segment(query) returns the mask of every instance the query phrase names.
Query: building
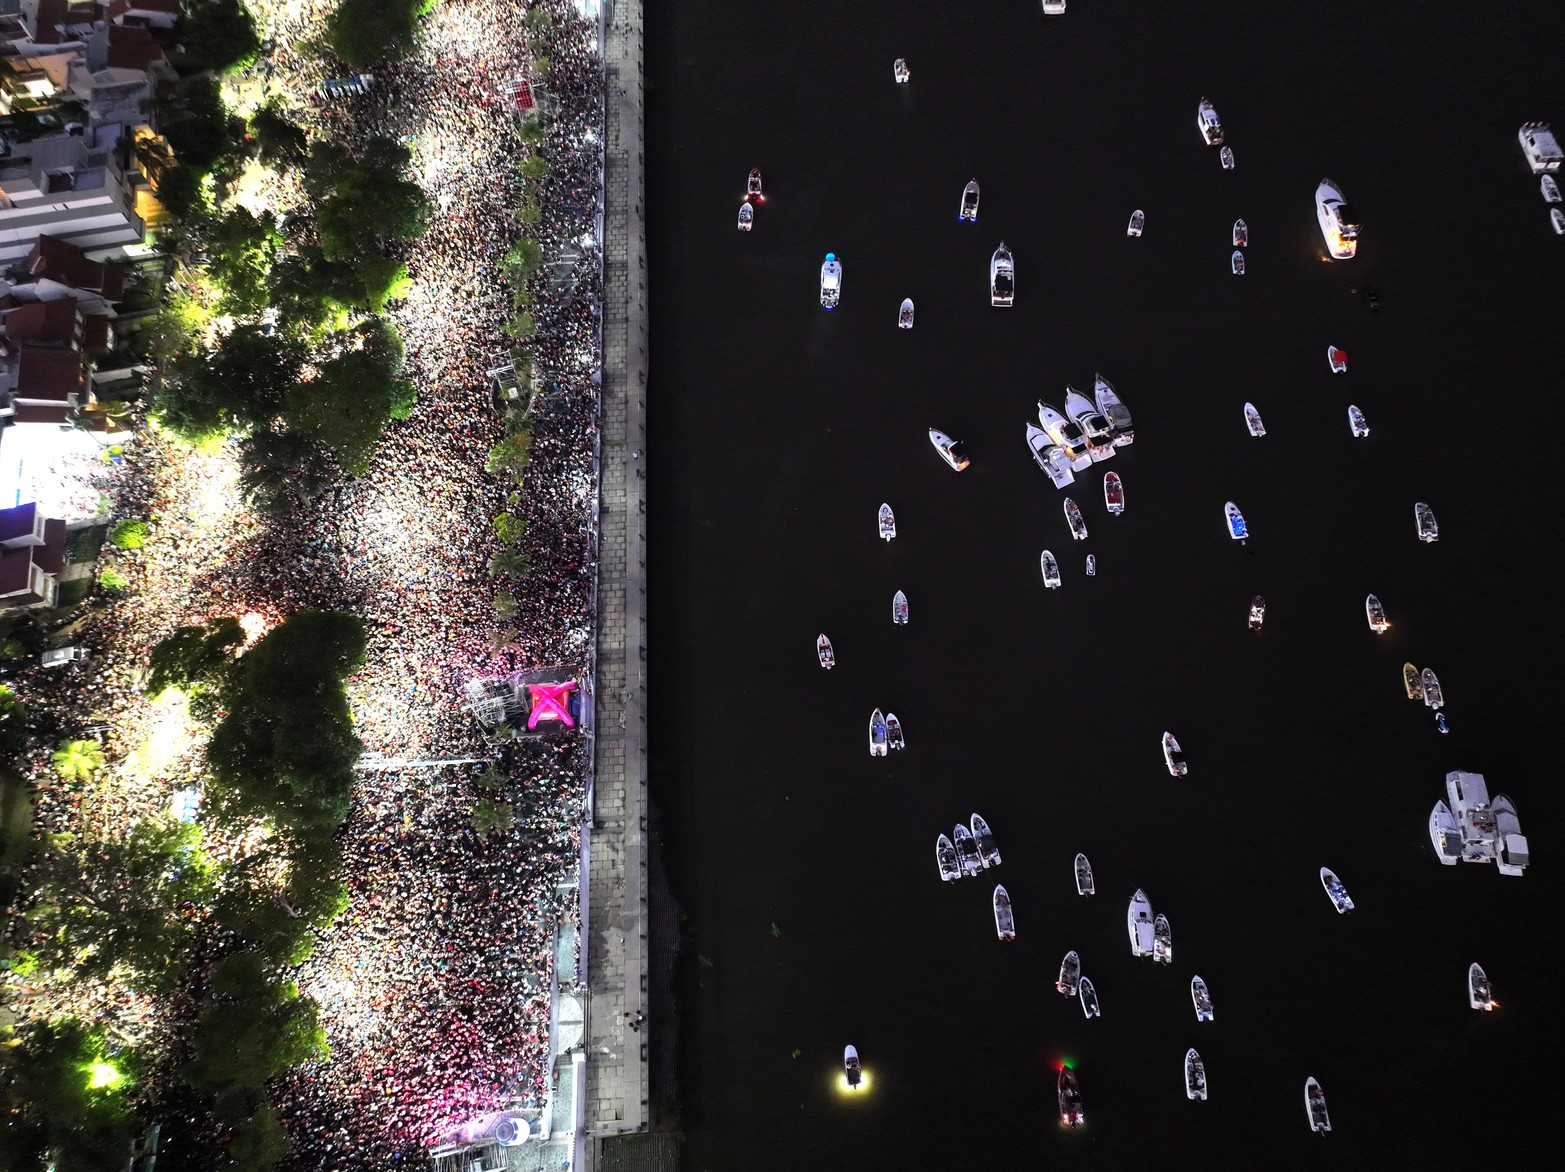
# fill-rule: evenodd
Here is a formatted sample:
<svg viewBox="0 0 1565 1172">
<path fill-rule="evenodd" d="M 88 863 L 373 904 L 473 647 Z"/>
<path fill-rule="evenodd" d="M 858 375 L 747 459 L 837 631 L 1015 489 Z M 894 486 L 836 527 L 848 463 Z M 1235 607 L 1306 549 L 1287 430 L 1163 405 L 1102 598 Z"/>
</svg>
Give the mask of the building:
<svg viewBox="0 0 1565 1172">
<path fill-rule="evenodd" d="M 56 576 L 64 567 L 65 521 L 46 518 L 36 504 L 28 504 L 0 510 L 0 610 L 54 606 L 57 590 Z"/>
</svg>

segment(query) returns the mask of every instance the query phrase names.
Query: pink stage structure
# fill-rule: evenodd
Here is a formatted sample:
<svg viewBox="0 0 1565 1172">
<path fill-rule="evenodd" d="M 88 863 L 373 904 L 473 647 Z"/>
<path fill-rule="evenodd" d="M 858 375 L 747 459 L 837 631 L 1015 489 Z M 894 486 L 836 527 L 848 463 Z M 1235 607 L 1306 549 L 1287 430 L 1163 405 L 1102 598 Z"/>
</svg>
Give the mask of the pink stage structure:
<svg viewBox="0 0 1565 1172">
<path fill-rule="evenodd" d="M 501 739 L 567 736 L 580 731 L 591 732 L 592 704 L 590 690 L 569 667 L 554 667 L 527 671 L 500 678 L 471 679 L 465 686 L 466 707 L 491 736 Z"/>
</svg>

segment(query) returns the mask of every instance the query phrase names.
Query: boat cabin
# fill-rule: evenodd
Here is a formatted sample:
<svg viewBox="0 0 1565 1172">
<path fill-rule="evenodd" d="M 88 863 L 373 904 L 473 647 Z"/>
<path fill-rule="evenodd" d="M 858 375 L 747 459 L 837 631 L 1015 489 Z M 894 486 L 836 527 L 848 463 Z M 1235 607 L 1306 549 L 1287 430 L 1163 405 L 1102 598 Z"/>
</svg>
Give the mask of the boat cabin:
<svg viewBox="0 0 1565 1172">
<path fill-rule="evenodd" d="M 1558 171 L 1565 157 L 1548 123 L 1533 122 L 1523 125 L 1519 132 L 1519 139 L 1532 171 L 1538 173 Z"/>
</svg>

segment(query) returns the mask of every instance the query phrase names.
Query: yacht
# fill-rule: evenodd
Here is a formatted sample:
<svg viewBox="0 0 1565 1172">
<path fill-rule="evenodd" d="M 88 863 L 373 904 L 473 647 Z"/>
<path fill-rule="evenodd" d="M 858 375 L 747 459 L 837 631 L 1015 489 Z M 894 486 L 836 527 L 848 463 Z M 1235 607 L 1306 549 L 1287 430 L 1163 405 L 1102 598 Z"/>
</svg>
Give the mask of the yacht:
<svg viewBox="0 0 1565 1172">
<path fill-rule="evenodd" d="M 1015 939 L 1014 920 L 1010 898 L 1003 885 L 996 885 L 992 899 L 995 924 L 998 938 L 1002 941 L 1011 941 Z"/>
<path fill-rule="evenodd" d="M 1497 861 L 1497 868 L 1500 874 L 1520 878 L 1529 862 L 1527 839 L 1520 834 L 1519 818 L 1513 802 L 1504 794 L 1495 795 L 1492 807 L 1494 812 L 1497 840 L 1500 852 Z"/>
<path fill-rule="evenodd" d="M 1213 1004 L 1206 983 L 1197 975 L 1191 978 L 1191 997 L 1198 1022 L 1209 1022 L 1213 1020 L 1214 1014 Z"/>
<path fill-rule="evenodd" d="M 912 299 L 904 299 L 899 308 L 898 327 L 902 329 L 913 329 L 915 308 Z"/>
<path fill-rule="evenodd" d="M 1089 978 L 1082 976 L 1079 983 L 1078 992 L 1085 1017 L 1089 1019 L 1101 1016 L 1100 1004 L 1093 984 Z"/>
<path fill-rule="evenodd" d="M 909 620 L 909 610 L 907 596 L 899 589 L 893 596 L 892 614 L 894 625 L 906 625 Z"/>
<path fill-rule="evenodd" d="M 1162 738 L 1162 750 L 1166 765 L 1171 775 L 1176 777 L 1188 775 L 1188 766 L 1178 742 L 1171 732 L 1165 731 Z"/>
<path fill-rule="evenodd" d="M 986 868 L 1000 865 L 1001 856 L 992 832 L 984 819 L 974 812 L 970 817 L 970 828 L 979 853 L 982 866 Z"/>
<path fill-rule="evenodd" d="M 1421 673 L 1413 663 L 1404 663 L 1403 668 L 1404 685 L 1407 695 L 1410 700 L 1423 698 Z"/>
<path fill-rule="evenodd" d="M 1565 235 L 1565 213 L 1558 208 L 1554 208 L 1550 210 L 1549 216 L 1551 226 L 1556 235 Z"/>
<path fill-rule="evenodd" d="M 1235 540 L 1246 541 L 1248 536 L 1247 526 L 1244 517 L 1236 505 L 1231 501 L 1225 503 L 1224 509 L 1226 526 L 1231 538 Z"/>
<path fill-rule="evenodd" d="M 1237 219 L 1234 223 L 1232 234 L 1232 245 L 1237 248 L 1248 247 L 1248 230 L 1246 222 L 1242 219 Z"/>
<path fill-rule="evenodd" d="M 1197 1051 L 1192 1048 L 1187 1051 L 1184 1062 L 1185 1088 L 1188 1099 L 1205 1101 L 1207 1097 L 1207 1086 L 1204 1065 Z"/>
<path fill-rule="evenodd" d="M 889 541 L 895 538 L 897 534 L 893 511 L 888 503 L 883 503 L 878 509 L 878 528 L 880 537 L 884 540 Z"/>
<path fill-rule="evenodd" d="M 1057 1083 L 1058 1099 L 1062 1126 L 1077 1127 L 1084 1125 L 1084 1114 L 1078 1078 L 1072 1069 L 1063 1066 L 1059 1072 Z"/>
<path fill-rule="evenodd" d="M 976 178 L 969 181 L 965 186 L 962 192 L 959 204 L 959 221 L 975 223 L 977 219 L 980 195 L 979 185 Z"/>
<path fill-rule="evenodd" d="M 738 214 L 737 226 L 740 231 L 748 232 L 752 230 L 754 213 L 753 205 L 747 201 L 741 205 Z"/>
<path fill-rule="evenodd" d="M 1518 138 L 1530 167 L 1535 174 L 1558 171 L 1565 157 L 1547 122 L 1535 122 L 1524 123 L 1518 132 Z"/>
<path fill-rule="evenodd" d="M 847 1045 L 844 1052 L 844 1063 L 845 1075 L 848 1087 L 853 1090 L 857 1090 L 862 1084 L 862 1070 L 858 1052 L 854 1046 Z"/>
<path fill-rule="evenodd" d="M 1252 598 L 1249 611 L 1248 626 L 1253 631 L 1260 631 L 1263 627 L 1266 609 L 1266 604 L 1263 596 L 1257 595 Z"/>
<path fill-rule="evenodd" d="M 1347 409 L 1351 435 L 1355 438 L 1363 438 L 1369 435 L 1370 429 L 1363 413 L 1357 406 L 1350 404 Z"/>
<path fill-rule="evenodd" d="M 764 202 L 765 197 L 762 192 L 762 180 L 760 168 L 752 168 L 748 175 L 746 200 L 752 199 L 758 202 Z"/>
<path fill-rule="evenodd" d="M 829 310 L 837 306 L 840 300 L 842 284 L 842 265 L 833 252 L 828 252 L 821 267 L 820 284 L 820 300 L 823 307 Z"/>
<path fill-rule="evenodd" d="M 983 869 L 981 854 L 969 828 L 965 825 L 959 823 L 954 827 L 953 840 L 963 875 L 974 876 Z"/>
<path fill-rule="evenodd" d="M 1221 148 L 1220 155 L 1220 162 L 1223 169 L 1232 171 L 1235 167 L 1235 158 L 1231 147 L 1225 145 Z"/>
<path fill-rule="evenodd" d="M 1365 601 L 1365 607 L 1367 619 L 1370 629 L 1377 634 L 1384 633 L 1391 625 L 1385 615 L 1384 608 L 1377 596 L 1373 594 L 1367 594 Z"/>
<path fill-rule="evenodd" d="M 1344 886 L 1335 874 L 1328 868 L 1322 867 L 1319 871 L 1321 882 L 1338 914 L 1344 914 L 1354 909 L 1354 905 Z"/>
<path fill-rule="evenodd" d="M 1042 11 L 1044 15 L 1063 15 L 1066 9 L 1066 0 L 1042 0 Z"/>
<path fill-rule="evenodd" d="M 817 653 L 820 664 L 824 669 L 831 670 L 835 665 L 835 658 L 833 645 L 827 636 L 823 633 L 818 636 L 817 643 Z"/>
<path fill-rule="evenodd" d="M 1078 894 L 1082 896 L 1092 896 L 1095 892 L 1095 887 L 1092 869 L 1089 861 L 1083 853 L 1077 853 L 1074 862 L 1075 881 Z"/>
<path fill-rule="evenodd" d="M 1074 477 L 1069 458 L 1064 449 L 1053 443 L 1047 432 L 1029 422 L 1026 426 L 1026 438 L 1029 449 L 1038 465 L 1050 478 L 1055 487 L 1062 488 L 1073 483 Z"/>
<path fill-rule="evenodd" d="M 887 734 L 887 745 L 890 750 L 900 750 L 905 748 L 905 740 L 900 723 L 894 713 L 887 712 L 885 718 Z"/>
<path fill-rule="evenodd" d="M 954 440 L 939 430 L 930 427 L 928 434 L 930 442 L 945 461 L 953 470 L 960 472 L 968 467 L 969 460 L 962 442 Z"/>
<path fill-rule="evenodd" d="M 1311 1130 L 1318 1133 L 1330 1132 L 1331 1126 L 1324 1095 L 1316 1079 L 1308 1077 L 1304 1089 L 1304 1101 Z"/>
<path fill-rule="evenodd" d="M 1105 474 L 1103 487 L 1106 509 L 1112 515 L 1121 515 L 1125 509 L 1125 496 L 1121 479 L 1116 472 L 1110 471 Z"/>
<path fill-rule="evenodd" d="M 1328 345 L 1327 351 L 1328 363 L 1333 374 L 1344 374 L 1347 370 L 1348 355 L 1341 349 L 1332 345 Z"/>
<path fill-rule="evenodd" d="M 1071 498 L 1066 497 L 1063 502 L 1065 514 L 1074 540 L 1085 540 L 1088 535 L 1086 526 L 1079 508 Z"/>
<path fill-rule="evenodd" d="M 1223 144 L 1223 130 L 1219 119 L 1212 104 L 1204 96 L 1199 102 L 1197 126 L 1207 146 L 1219 146 Z"/>
<path fill-rule="evenodd" d="M 1086 558 L 1085 567 L 1085 572 L 1086 576 L 1096 576 L 1096 559 L 1094 554 L 1088 554 Z"/>
<path fill-rule="evenodd" d="M 1483 969 L 1478 963 L 1474 962 L 1469 966 L 1468 977 L 1469 1001 L 1473 1009 L 1484 1011 L 1492 1011 L 1499 1004 L 1493 997 L 1491 985 Z"/>
<path fill-rule="evenodd" d="M 869 752 L 872 757 L 883 757 L 887 755 L 888 730 L 881 710 L 875 709 L 872 713 L 869 722 Z"/>
<path fill-rule="evenodd" d="M 911 73 L 905 59 L 897 58 L 894 62 L 894 78 L 897 84 L 905 84 L 910 81 Z"/>
<path fill-rule="evenodd" d="M 1260 414 L 1252 403 L 1246 402 L 1243 407 L 1243 412 L 1246 425 L 1250 435 L 1257 438 L 1262 437 L 1267 433 Z"/>
<path fill-rule="evenodd" d="M 1014 261 L 1012 255 L 1002 241 L 991 257 L 990 272 L 991 304 L 996 307 L 1009 307 L 1013 304 L 1014 290 Z"/>
<path fill-rule="evenodd" d="M 1040 556 L 1040 565 L 1045 587 L 1049 589 L 1057 589 L 1061 584 L 1061 578 L 1057 561 L 1051 551 L 1045 549 Z"/>
<path fill-rule="evenodd" d="M 1421 680 L 1424 704 L 1437 712 L 1444 704 L 1442 689 L 1437 677 L 1432 669 L 1425 667 L 1421 673 Z"/>
<path fill-rule="evenodd" d="M 1131 237 L 1141 237 L 1145 219 L 1143 210 L 1137 209 L 1131 215 L 1127 228 L 1127 235 Z"/>
<path fill-rule="evenodd" d="M 1170 925 L 1166 915 L 1159 913 L 1154 918 L 1154 945 L 1153 958 L 1156 963 L 1171 964 L 1172 960 L 1171 931 Z"/>
<path fill-rule="evenodd" d="M 1143 890 L 1137 889 L 1130 901 L 1127 910 L 1127 928 L 1130 945 L 1133 956 L 1146 956 L 1152 954 L 1154 947 L 1154 929 L 1151 905 Z"/>
<path fill-rule="evenodd" d="M 1040 400 L 1038 404 L 1040 422 L 1047 433 L 1064 451 L 1074 471 L 1084 470 L 1092 461 L 1085 437 L 1078 425 L 1071 421 L 1050 405 Z"/>
<path fill-rule="evenodd" d="M 1089 455 L 1093 461 L 1101 461 L 1113 456 L 1115 449 L 1112 433 L 1107 420 L 1096 408 L 1094 402 L 1068 386 L 1064 408 L 1071 421 L 1081 430 Z"/>
<path fill-rule="evenodd" d="M 1323 179 L 1317 188 L 1315 195 L 1318 222 L 1331 259 L 1351 259 L 1355 255 L 1360 228 L 1355 214 L 1347 202 L 1341 189 L 1329 179 Z"/>
<path fill-rule="evenodd" d="M 1056 984 L 1057 991 L 1066 997 L 1075 997 L 1081 976 L 1081 967 L 1079 955 L 1073 950 L 1066 953 L 1059 968 L 1059 974 Z"/>
<path fill-rule="evenodd" d="M 1134 432 L 1131 414 L 1117 395 L 1112 385 L 1099 374 L 1095 374 L 1094 385 L 1094 399 L 1099 410 L 1108 421 L 1117 448 L 1134 442 Z"/>
<path fill-rule="evenodd" d="M 1556 204 L 1561 202 L 1560 188 L 1552 175 L 1545 174 L 1540 177 L 1540 188 L 1542 196 L 1546 203 Z"/>
<path fill-rule="evenodd" d="M 1428 825 L 1430 840 L 1442 865 L 1455 865 L 1460 861 L 1463 851 L 1462 835 L 1452 812 L 1444 801 L 1437 801 L 1430 815 Z"/>
<path fill-rule="evenodd" d="M 942 881 L 950 881 L 958 879 L 962 876 L 962 870 L 953 843 L 946 835 L 942 834 L 937 837 L 936 849 L 937 855 L 937 864 Z"/>
<path fill-rule="evenodd" d="M 1420 541 L 1427 543 L 1431 543 L 1438 540 L 1438 524 L 1431 508 L 1424 502 L 1415 502 L 1415 518 L 1417 534 Z"/>
<path fill-rule="evenodd" d="M 1501 875 L 1521 876 L 1529 862 L 1528 842 L 1521 832 L 1515 805 L 1506 795 L 1496 795 L 1491 806 L 1483 775 L 1454 770 L 1446 775 L 1446 787 L 1452 814 L 1457 826 L 1462 861 L 1483 863 L 1496 862 Z"/>
<path fill-rule="evenodd" d="M 1244 275 L 1245 271 L 1245 259 L 1243 251 L 1235 249 L 1231 255 L 1231 270 L 1234 275 Z"/>
</svg>

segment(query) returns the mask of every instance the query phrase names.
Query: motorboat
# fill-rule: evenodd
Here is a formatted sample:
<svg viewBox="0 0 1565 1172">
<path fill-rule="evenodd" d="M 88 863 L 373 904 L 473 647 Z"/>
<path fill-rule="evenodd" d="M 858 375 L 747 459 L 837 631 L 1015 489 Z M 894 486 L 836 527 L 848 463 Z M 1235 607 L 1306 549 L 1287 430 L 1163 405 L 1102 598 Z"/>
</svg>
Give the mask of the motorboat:
<svg viewBox="0 0 1565 1172">
<path fill-rule="evenodd" d="M 1044 15 L 1063 15 L 1066 9 L 1066 0 L 1042 0 L 1042 11 Z"/>
<path fill-rule="evenodd" d="M 1117 448 L 1134 442 L 1134 432 L 1131 414 L 1117 395 L 1112 385 L 1099 374 L 1095 374 L 1094 385 L 1094 398 L 1099 411 L 1107 420 Z"/>
<path fill-rule="evenodd" d="M 959 204 L 959 221 L 977 223 L 980 192 L 978 181 L 974 178 L 967 183 L 962 192 Z"/>
<path fill-rule="evenodd" d="M 1243 251 L 1235 249 L 1231 255 L 1231 270 L 1234 275 L 1244 275 L 1245 271 L 1245 259 Z"/>
<path fill-rule="evenodd" d="M 1248 534 L 1246 522 L 1241 512 L 1233 502 L 1229 501 L 1224 505 L 1225 523 L 1231 539 L 1242 541 L 1247 540 Z"/>
<path fill-rule="evenodd" d="M 1224 139 L 1221 123 L 1211 102 L 1203 96 L 1199 102 L 1197 124 L 1206 146 L 1222 146 Z"/>
<path fill-rule="evenodd" d="M 1077 853 L 1074 862 L 1074 869 L 1076 886 L 1079 896 L 1089 896 L 1095 894 L 1095 885 L 1092 869 L 1089 861 L 1083 853 Z"/>
<path fill-rule="evenodd" d="M 1404 686 L 1409 700 L 1421 700 L 1423 696 L 1421 674 L 1416 666 L 1410 662 L 1403 665 L 1403 672 Z"/>
<path fill-rule="evenodd" d="M 1103 486 L 1106 509 L 1112 515 L 1121 515 L 1125 509 L 1125 496 L 1121 479 L 1117 473 L 1110 471 L 1105 474 Z"/>
<path fill-rule="evenodd" d="M 1188 766 L 1178 741 L 1171 732 L 1164 731 L 1161 744 L 1166 765 L 1171 775 L 1176 777 L 1188 775 Z"/>
<path fill-rule="evenodd" d="M 1468 977 L 1469 1000 L 1472 1008 L 1481 1011 L 1492 1011 L 1498 1004 L 1493 995 L 1490 983 L 1483 969 L 1478 963 L 1474 962 L 1469 966 Z"/>
<path fill-rule="evenodd" d="M 905 84 L 910 81 L 911 73 L 905 59 L 897 58 L 894 62 L 894 78 L 897 84 Z"/>
<path fill-rule="evenodd" d="M 1055 487 L 1062 488 L 1073 483 L 1074 477 L 1069 458 L 1064 449 L 1054 443 L 1048 433 L 1029 422 L 1026 426 L 1026 438 L 1029 449 L 1039 466 L 1050 478 Z"/>
<path fill-rule="evenodd" d="M 1049 404 L 1040 400 L 1038 406 L 1040 423 L 1048 434 L 1064 451 L 1074 471 L 1082 471 L 1092 462 L 1085 436 L 1078 425 L 1067 418 Z"/>
<path fill-rule="evenodd" d="M 1333 374 L 1344 374 L 1347 370 L 1348 356 L 1345 351 L 1333 345 L 1328 345 L 1327 350 L 1328 363 Z"/>
<path fill-rule="evenodd" d="M 827 636 L 823 633 L 818 636 L 817 643 L 817 651 L 819 662 L 824 669 L 831 670 L 836 664 L 833 645 Z"/>
<path fill-rule="evenodd" d="M 1502 875 L 1517 877 L 1522 876 L 1530 860 L 1527 839 L 1521 834 L 1518 814 L 1514 803 L 1505 795 L 1496 795 L 1491 804 L 1483 775 L 1464 771 L 1454 771 L 1446 774 L 1446 787 L 1451 813 L 1458 829 L 1460 855 L 1461 861 L 1481 863 L 1494 862 Z"/>
<path fill-rule="evenodd" d="M 1449 730 L 1449 724 L 1445 712 L 1435 712 L 1435 723 L 1437 730 L 1442 734 L 1448 734 Z"/>
<path fill-rule="evenodd" d="M 913 329 L 915 308 L 912 299 L 904 299 L 900 305 L 898 319 L 898 327 L 902 329 Z"/>
<path fill-rule="evenodd" d="M 1347 409 L 1351 435 L 1355 438 L 1363 438 L 1369 436 L 1370 430 L 1363 412 L 1355 405 L 1350 404 Z"/>
<path fill-rule="evenodd" d="M 1518 138 L 1530 167 L 1535 174 L 1558 171 L 1565 157 L 1547 122 L 1534 121 L 1523 124 L 1518 133 Z"/>
<path fill-rule="evenodd" d="M 748 232 L 752 230 L 754 214 L 754 206 L 747 201 L 740 206 L 737 223 L 738 230 Z"/>
<path fill-rule="evenodd" d="M 839 304 L 842 285 L 842 265 L 833 252 L 828 252 L 821 266 L 820 283 L 820 300 L 823 307 L 829 310 L 835 308 Z"/>
<path fill-rule="evenodd" d="M 1235 169 L 1235 158 L 1231 147 L 1225 145 L 1221 149 L 1219 157 L 1222 168 L 1230 171 Z"/>
<path fill-rule="evenodd" d="M 1213 1020 L 1214 1014 L 1213 1004 L 1206 984 L 1200 976 L 1196 975 L 1191 978 L 1191 995 L 1196 1017 L 1198 1022 L 1209 1022 Z"/>
<path fill-rule="evenodd" d="M 1252 598 L 1248 618 L 1248 627 L 1253 631 L 1260 631 L 1263 627 L 1266 609 L 1264 597 L 1258 594 Z"/>
<path fill-rule="evenodd" d="M 1266 431 L 1261 415 L 1252 403 L 1246 402 L 1243 406 L 1243 412 L 1246 425 L 1250 435 L 1257 438 L 1264 436 Z"/>
<path fill-rule="evenodd" d="M 895 625 L 906 625 L 909 620 L 909 610 L 907 597 L 903 591 L 899 590 L 894 594 L 892 608 L 892 617 Z"/>
<path fill-rule="evenodd" d="M 1015 939 L 1014 920 L 1010 898 L 1003 885 L 996 885 L 992 899 L 995 924 L 998 938 L 1002 941 L 1011 941 Z"/>
<path fill-rule="evenodd" d="M 1248 229 L 1245 220 L 1238 219 L 1234 222 L 1232 234 L 1232 245 L 1236 248 L 1248 247 Z"/>
<path fill-rule="evenodd" d="M 877 708 L 872 712 L 869 722 L 869 752 L 872 757 L 883 757 L 887 755 L 888 741 L 888 729 L 881 710 Z"/>
<path fill-rule="evenodd" d="M 1496 828 L 1496 840 L 1500 850 L 1497 859 L 1497 869 L 1501 875 L 1516 877 L 1522 876 L 1529 860 L 1527 839 L 1520 833 L 1519 819 L 1515 805 L 1507 795 L 1497 794 L 1492 803 Z"/>
<path fill-rule="evenodd" d="M 1561 203 L 1561 194 L 1559 186 L 1552 175 L 1545 174 L 1540 177 L 1540 188 L 1542 196 L 1546 203 L 1552 204 Z"/>
<path fill-rule="evenodd" d="M 1565 235 L 1565 213 L 1558 208 L 1550 209 L 1550 223 L 1552 228 L 1556 235 Z"/>
<path fill-rule="evenodd" d="M 1064 511 L 1074 540 L 1085 540 L 1088 535 L 1087 529 L 1079 507 L 1071 498 L 1067 497 L 1063 503 Z"/>
<path fill-rule="evenodd" d="M 1438 540 L 1438 525 L 1432 509 L 1424 502 L 1415 502 L 1415 515 L 1416 529 L 1419 540 L 1426 543 L 1431 543 Z"/>
<path fill-rule="evenodd" d="M 1115 447 L 1110 425 L 1107 420 L 1096 408 L 1094 402 L 1068 386 L 1064 407 L 1067 416 L 1081 430 L 1089 457 L 1095 462 L 1104 460 L 1114 455 Z"/>
<path fill-rule="evenodd" d="M 962 442 L 953 439 L 937 429 L 929 428 L 928 433 L 929 440 L 935 449 L 952 469 L 959 472 L 967 468 L 970 462 Z"/>
<path fill-rule="evenodd" d="M 752 168 L 748 175 L 746 199 L 764 203 L 765 197 L 762 191 L 762 176 L 759 168 Z"/>
<path fill-rule="evenodd" d="M 1421 673 L 1421 679 L 1423 699 L 1426 706 L 1436 711 L 1444 706 L 1443 693 L 1439 680 L 1432 669 L 1425 667 Z"/>
<path fill-rule="evenodd" d="M 1079 983 L 1078 992 L 1085 1017 L 1089 1019 L 1101 1017 L 1100 1003 L 1093 984 L 1089 978 L 1082 976 Z"/>
<path fill-rule="evenodd" d="M 1063 1126 L 1078 1127 L 1084 1124 L 1084 1114 L 1079 1083 L 1075 1072 L 1068 1067 L 1062 1067 L 1058 1074 L 1057 1089 L 1061 1122 Z"/>
<path fill-rule="evenodd" d="M 1355 214 L 1347 202 L 1341 188 L 1329 179 L 1323 179 L 1318 186 L 1315 195 L 1318 222 L 1331 259 L 1350 259 L 1355 256 L 1360 228 Z"/>
<path fill-rule="evenodd" d="M 992 256 L 990 268 L 991 305 L 997 307 L 1011 307 L 1014 296 L 1014 259 L 1002 240 Z"/>
<path fill-rule="evenodd" d="M 1171 929 L 1167 916 L 1159 912 L 1154 919 L 1154 943 L 1153 958 L 1155 963 L 1171 964 L 1172 960 Z"/>
<path fill-rule="evenodd" d="M 1365 296 L 1372 312 L 1379 312 L 1381 305 L 1377 292 L 1373 286 L 1366 285 L 1361 290 Z"/>
<path fill-rule="evenodd" d="M 1058 992 L 1067 997 L 1075 997 L 1081 976 L 1081 965 L 1078 953 L 1073 950 L 1066 953 L 1060 965 L 1056 988 Z"/>
<path fill-rule="evenodd" d="M 1385 615 L 1384 607 L 1376 595 L 1368 594 L 1365 600 L 1366 617 L 1370 628 L 1376 634 L 1384 633 L 1391 625 Z"/>
<path fill-rule="evenodd" d="M 1203 1062 L 1196 1050 L 1192 1048 L 1187 1051 L 1184 1062 L 1185 1088 L 1188 1099 L 1204 1101 L 1207 1099 L 1207 1085 Z"/>
<path fill-rule="evenodd" d="M 1058 589 L 1061 584 L 1061 578 L 1057 561 L 1051 551 L 1045 549 L 1040 556 L 1040 565 L 1045 587 L 1049 589 Z"/>
<path fill-rule="evenodd" d="M 894 713 L 887 712 L 885 718 L 887 733 L 887 745 L 889 750 L 900 750 L 905 748 L 905 740 L 900 722 Z"/>
<path fill-rule="evenodd" d="M 962 870 L 953 843 L 946 835 L 942 834 L 937 837 L 936 849 L 939 872 L 942 881 L 952 881 L 962 877 Z"/>
<path fill-rule="evenodd" d="M 1129 902 L 1127 910 L 1127 928 L 1130 945 L 1133 956 L 1144 956 L 1152 954 L 1154 946 L 1154 926 L 1151 905 L 1143 890 L 1138 888 Z"/>
<path fill-rule="evenodd" d="M 1324 1095 L 1316 1079 L 1310 1077 L 1306 1079 L 1304 1090 L 1304 1101 L 1311 1130 L 1318 1133 L 1331 1132 L 1331 1125 Z"/>
<path fill-rule="evenodd" d="M 855 1047 L 851 1045 L 846 1045 L 844 1053 L 844 1066 L 846 1079 L 849 1089 L 858 1090 L 862 1084 L 862 1068 L 858 1053 Z"/>
<path fill-rule="evenodd" d="M 1131 215 L 1127 228 L 1127 235 L 1131 237 L 1141 237 L 1145 219 L 1143 210 L 1137 209 Z"/>
<path fill-rule="evenodd" d="M 1086 576 L 1096 576 L 1096 559 L 1094 554 L 1088 554 L 1086 558 L 1085 567 L 1085 572 Z"/>
<path fill-rule="evenodd" d="M 1437 802 L 1431 812 L 1428 824 L 1429 837 L 1441 864 L 1454 866 L 1461 860 L 1463 849 L 1462 835 L 1450 808 L 1443 800 Z"/>
<path fill-rule="evenodd" d="M 968 876 L 975 875 L 983 869 L 982 856 L 977 844 L 968 826 L 959 823 L 954 827 L 953 840 L 962 873 Z"/>
<path fill-rule="evenodd" d="M 979 852 L 981 864 L 985 868 L 997 866 L 1001 863 L 1001 856 L 991 830 L 986 821 L 976 813 L 970 815 L 970 826 L 973 838 Z"/>
<path fill-rule="evenodd" d="M 1354 904 L 1347 892 L 1345 887 L 1334 873 L 1329 868 L 1321 867 L 1320 872 L 1320 878 L 1324 888 L 1337 912 L 1342 915 L 1354 909 Z"/>
<path fill-rule="evenodd" d="M 878 528 L 880 537 L 884 540 L 889 541 L 895 538 L 897 533 L 893 511 L 889 503 L 883 503 L 878 509 Z"/>
</svg>

